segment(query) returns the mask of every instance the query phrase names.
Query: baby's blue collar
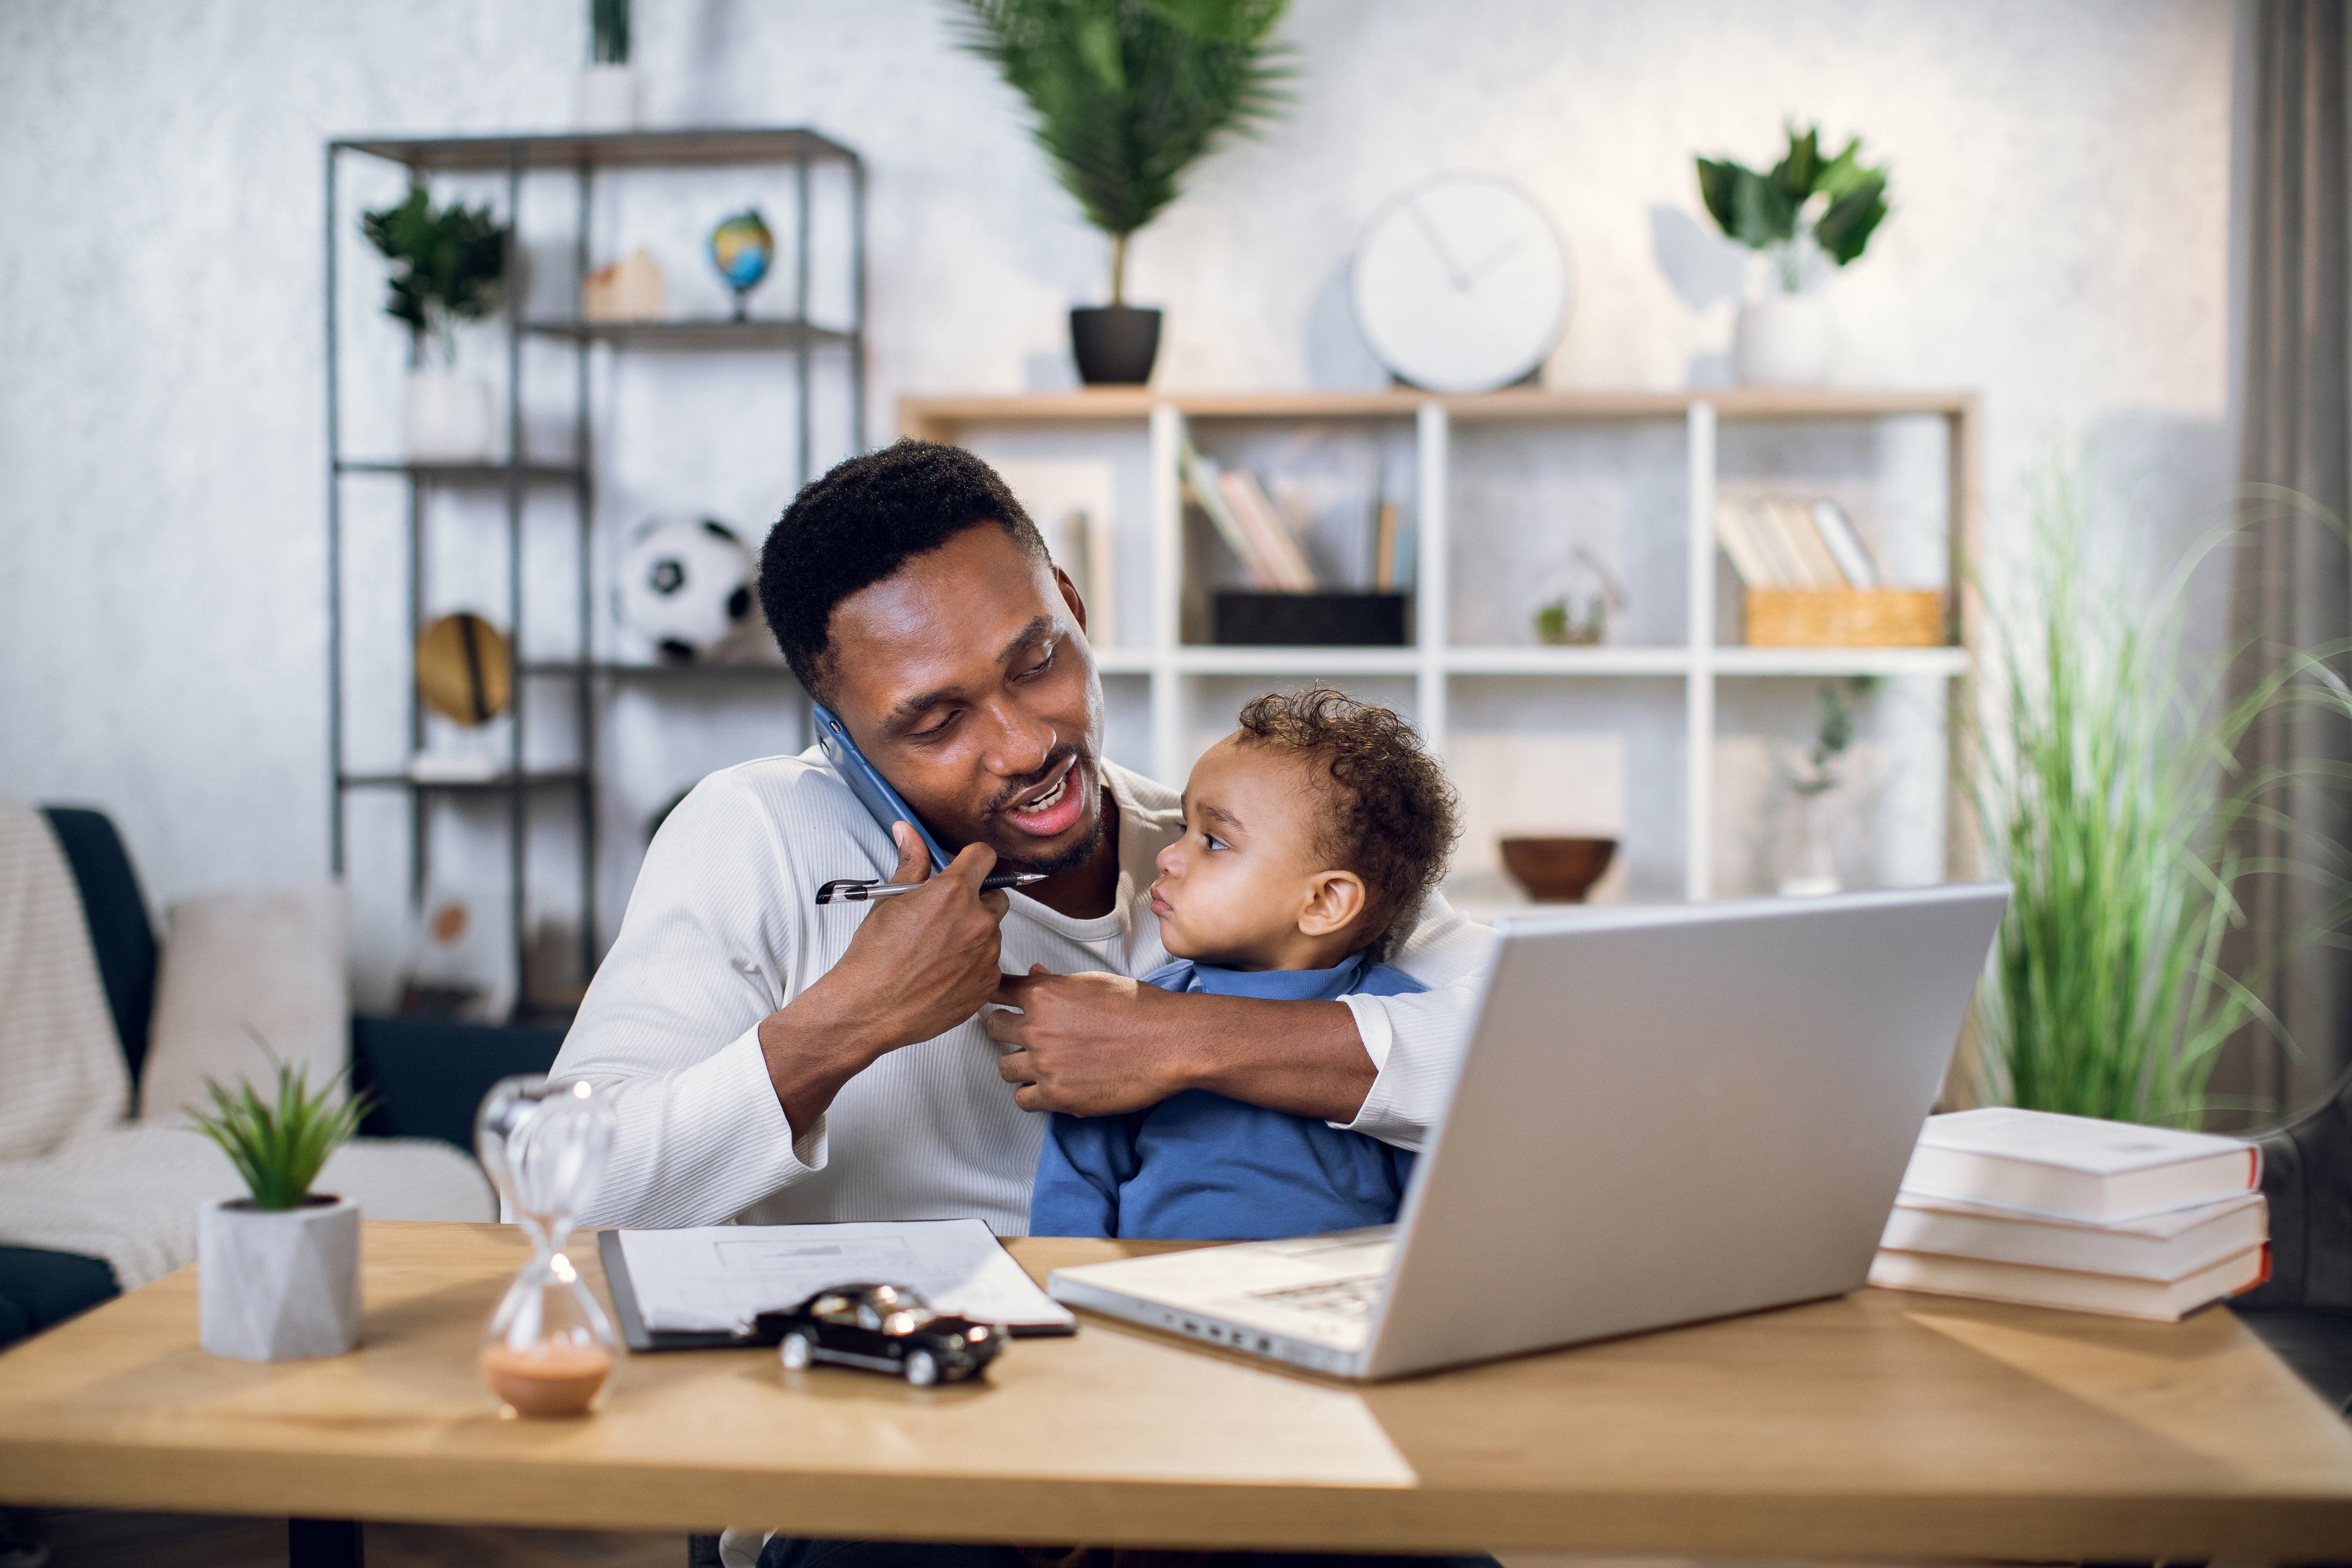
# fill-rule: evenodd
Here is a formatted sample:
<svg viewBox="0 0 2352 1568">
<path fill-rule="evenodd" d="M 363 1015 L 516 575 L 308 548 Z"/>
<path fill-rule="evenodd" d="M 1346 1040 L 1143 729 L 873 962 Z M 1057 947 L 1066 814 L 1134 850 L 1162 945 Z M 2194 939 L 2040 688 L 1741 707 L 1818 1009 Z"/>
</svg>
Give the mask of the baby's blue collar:
<svg viewBox="0 0 2352 1568">
<path fill-rule="evenodd" d="M 1357 982 L 1365 964 L 1360 952 L 1328 968 L 1298 971 L 1278 970 L 1245 971 L 1209 964 L 1191 963 L 1191 984 L 1183 988 L 1213 994 L 1273 1000 L 1328 1000 L 1346 994 Z"/>
</svg>

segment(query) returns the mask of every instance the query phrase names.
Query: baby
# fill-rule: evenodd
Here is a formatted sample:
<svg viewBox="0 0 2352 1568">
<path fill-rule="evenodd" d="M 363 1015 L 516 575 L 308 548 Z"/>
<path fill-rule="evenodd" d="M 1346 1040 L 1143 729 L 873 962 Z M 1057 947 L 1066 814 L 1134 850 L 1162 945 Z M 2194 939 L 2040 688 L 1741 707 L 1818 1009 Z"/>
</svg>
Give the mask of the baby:
<svg viewBox="0 0 2352 1568">
<path fill-rule="evenodd" d="M 1399 715 L 1321 689 L 1255 699 L 1241 711 L 1238 729 L 1206 752 L 1193 768 L 1183 800 L 1185 835 L 1160 854 L 1150 900 L 1166 949 L 1180 960 L 1144 977 L 1164 988 L 1293 1001 L 1417 992 L 1426 987 L 1380 961 L 1441 875 L 1456 836 L 1454 797 L 1439 767 Z M 1393 1222 L 1413 1155 L 1325 1122 L 1191 1089 L 1137 1113 L 1094 1118 L 1053 1114 L 1033 1196 L 1033 1235 L 1266 1240 Z"/>
</svg>

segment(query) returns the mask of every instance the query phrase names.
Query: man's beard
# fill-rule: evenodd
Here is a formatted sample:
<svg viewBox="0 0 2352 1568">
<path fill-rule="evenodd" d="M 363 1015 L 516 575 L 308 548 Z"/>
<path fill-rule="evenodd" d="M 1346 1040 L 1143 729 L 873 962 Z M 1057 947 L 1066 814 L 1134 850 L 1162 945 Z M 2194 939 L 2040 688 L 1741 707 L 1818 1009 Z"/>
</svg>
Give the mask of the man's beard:
<svg viewBox="0 0 2352 1568">
<path fill-rule="evenodd" d="M 991 845 L 998 848 L 998 869 L 1009 872 L 1032 872 L 1051 875 L 1072 870 L 1087 863 L 1100 848 L 1106 833 L 1105 813 L 1102 807 L 1100 771 L 1090 751 L 1075 743 L 1055 749 L 1032 780 L 1010 784 L 986 812 L 986 820 L 993 822 L 1011 800 L 1058 768 L 1066 758 L 1074 759 L 1065 788 L 1080 789 L 1091 785 L 1096 791 L 1091 830 L 1067 847 L 1047 858 L 1021 857 L 1005 852 L 992 835 Z"/>
</svg>

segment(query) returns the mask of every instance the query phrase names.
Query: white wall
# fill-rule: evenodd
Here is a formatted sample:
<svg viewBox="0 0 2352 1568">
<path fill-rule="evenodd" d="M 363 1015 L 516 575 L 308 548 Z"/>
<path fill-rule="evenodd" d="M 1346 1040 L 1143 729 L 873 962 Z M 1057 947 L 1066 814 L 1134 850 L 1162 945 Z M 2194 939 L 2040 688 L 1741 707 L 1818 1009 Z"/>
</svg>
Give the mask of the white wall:
<svg viewBox="0 0 2352 1568">
<path fill-rule="evenodd" d="M 1202 166 L 1189 197 L 1139 240 L 1129 291 L 1171 311 L 1160 382 L 1191 388 L 1375 384 L 1378 376 L 1347 323 L 1339 284 L 1352 236 L 1371 207 L 1408 179 L 1449 166 L 1500 171 L 1538 195 L 1570 241 L 1580 300 L 1546 379 L 1559 386 L 1664 385 L 1719 373 L 1732 310 L 1718 267 L 1693 225 L 1692 152 L 1764 157 L 1784 114 L 1812 116 L 1893 163 L 1895 214 L 1863 264 L 1833 284 L 1848 384 L 1983 390 L 1996 525 L 2042 441 L 2089 435 L 2163 538 L 2220 510 L 2225 416 L 2231 9 L 2217 0 L 1932 5 L 1916 0 L 1612 4 L 1605 0 L 1302 0 L 1286 26 L 1305 70 L 1290 121 Z M 299 0 L 0 0 L 0 793 L 102 803 L 117 813 L 158 901 L 197 890 L 318 876 L 326 865 L 320 143 L 331 133 L 559 127 L 567 118 L 587 7 L 576 0 L 426 0 L 320 5 Z M 899 393 L 1066 384 L 1063 310 L 1097 296 L 1105 256 L 1025 139 L 1013 95 L 950 40 L 946 9 L 923 0 L 639 0 L 637 31 L 651 123 L 809 122 L 871 160 L 872 433 L 887 436 Z M 756 530 L 785 499 L 772 386 L 767 398 L 696 400 L 694 419 L 637 424 L 609 468 L 607 525 L 667 504 L 719 506 Z M 366 310 L 367 277 L 353 284 L 354 427 L 387 430 L 398 334 Z M 776 748 L 779 723 L 738 703 L 675 742 L 674 772 Z M 672 287 L 694 287 L 699 207 L 677 215 Z"/>
</svg>

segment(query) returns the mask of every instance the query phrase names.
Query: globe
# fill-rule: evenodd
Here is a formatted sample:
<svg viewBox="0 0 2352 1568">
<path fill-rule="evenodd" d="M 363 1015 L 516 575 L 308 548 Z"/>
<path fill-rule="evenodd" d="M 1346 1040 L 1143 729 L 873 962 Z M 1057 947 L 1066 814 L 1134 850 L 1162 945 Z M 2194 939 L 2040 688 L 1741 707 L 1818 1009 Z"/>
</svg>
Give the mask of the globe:
<svg viewBox="0 0 2352 1568">
<path fill-rule="evenodd" d="M 735 315 L 739 321 L 746 315 L 746 295 L 765 278 L 771 268 L 774 248 L 773 236 L 757 208 L 751 208 L 724 219 L 713 230 L 708 242 L 712 263 L 735 294 Z"/>
</svg>

